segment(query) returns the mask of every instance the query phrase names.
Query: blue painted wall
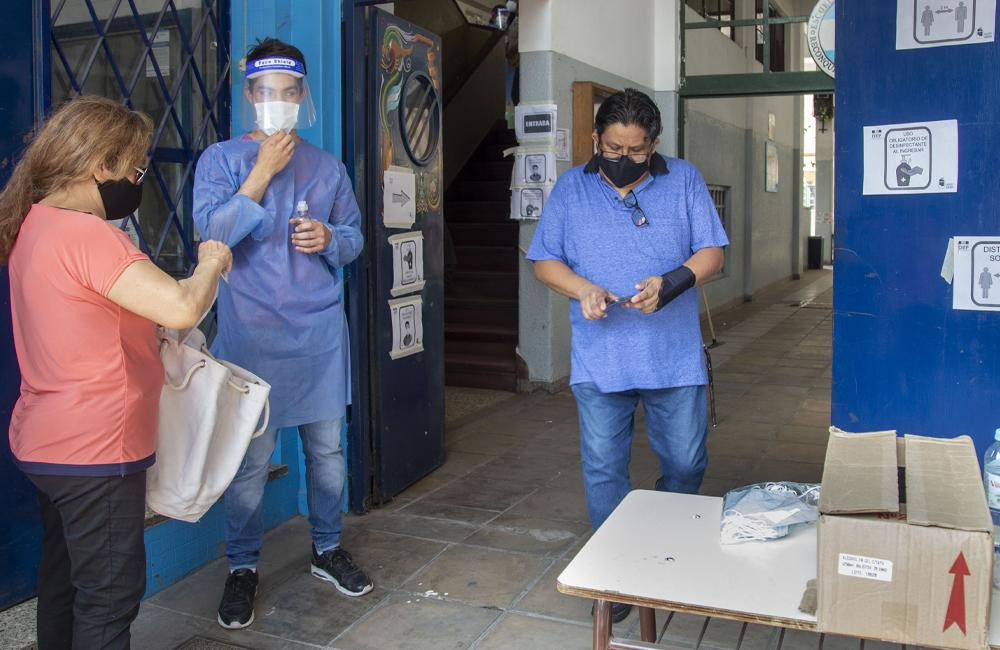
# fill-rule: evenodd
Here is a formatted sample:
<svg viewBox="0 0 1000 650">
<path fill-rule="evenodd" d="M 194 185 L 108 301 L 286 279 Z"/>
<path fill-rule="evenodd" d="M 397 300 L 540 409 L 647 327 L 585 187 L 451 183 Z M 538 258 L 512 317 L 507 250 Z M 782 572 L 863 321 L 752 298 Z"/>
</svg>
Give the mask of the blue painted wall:
<svg viewBox="0 0 1000 650">
<path fill-rule="evenodd" d="M 1000 313 L 957 311 L 951 309 L 952 288 L 938 276 L 949 236 L 1000 234 L 1000 186 L 995 169 L 1000 143 L 1000 43 L 895 51 L 896 1 L 837 0 L 836 169 L 836 231 L 833 423 L 848 431 L 895 429 L 901 432 L 943 437 L 972 435 L 981 455 L 1000 423 Z M 896 196 L 862 196 L 862 126 L 949 119 L 959 120 L 959 192 L 951 194 Z"/>
<path fill-rule="evenodd" d="M 13 344 L 7 270 L 4 266 L 0 272 L 0 393 L 0 519 L 0 610 L 29 597 L 34 593 L 40 554 L 41 532 L 35 488 L 13 464 L 7 434 L 12 408 L 19 394 L 20 377 Z M 23 137 L 34 125 L 36 105 L 39 101 L 33 76 L 36 54 L 33 42 L 34 30 L 31 4 L 22 2 L 6 8 L 0 26 L 0 40 L 7 45 L 0 54 L 0 92 L 4 98 L 0 106 L 0 187 L 8 180 L 13 163 L 23 148 Z"/>
</svg>

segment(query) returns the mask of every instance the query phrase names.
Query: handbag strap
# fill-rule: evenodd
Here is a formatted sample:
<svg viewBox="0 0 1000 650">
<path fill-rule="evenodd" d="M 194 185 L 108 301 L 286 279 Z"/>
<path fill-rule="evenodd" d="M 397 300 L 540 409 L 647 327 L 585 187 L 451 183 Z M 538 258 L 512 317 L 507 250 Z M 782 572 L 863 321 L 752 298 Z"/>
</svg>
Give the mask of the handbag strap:
<svg viewBox="0 0 1000 650">
<path fill-rule="evenodd" d="M 199 328 L 203 321 L 208 317 L 216 303 L 218 296 L 218 282 L 216 282 L 215 289 L 212 300 L 207 307 L 194 326 L 181 330 L 176 330 L 178 343 L 185 343 L 193 331 Z"/>
<path fill-rule="evenodd" d="M 172 384 L 168 381 L 165 380 L 164 386 L 174 390 L 178 390 L 178 391 L 186 389 L 196 371 L 206 367 L 207 363 L 205 360 L 199 360 L 190 367 L 181 382 L 177 384 Z"/>
</svg>

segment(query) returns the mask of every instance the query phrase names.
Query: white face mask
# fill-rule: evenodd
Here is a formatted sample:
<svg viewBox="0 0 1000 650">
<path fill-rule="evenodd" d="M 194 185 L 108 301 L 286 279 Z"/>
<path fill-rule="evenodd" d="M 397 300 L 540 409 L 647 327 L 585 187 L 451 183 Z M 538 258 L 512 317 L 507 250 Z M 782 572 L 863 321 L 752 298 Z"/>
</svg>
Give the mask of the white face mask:
<svg viewBox="0 0 1000 650">
<path fill-rule="evenodd" d="M 297 126 L 300 104 L 294 102 L 272 101 L 270 102 L 259 102 L 254 105 L 256 113 L 256 122 L 259 129 L 269 136 L 280 130 L 288 132 Z"/>
</svg>

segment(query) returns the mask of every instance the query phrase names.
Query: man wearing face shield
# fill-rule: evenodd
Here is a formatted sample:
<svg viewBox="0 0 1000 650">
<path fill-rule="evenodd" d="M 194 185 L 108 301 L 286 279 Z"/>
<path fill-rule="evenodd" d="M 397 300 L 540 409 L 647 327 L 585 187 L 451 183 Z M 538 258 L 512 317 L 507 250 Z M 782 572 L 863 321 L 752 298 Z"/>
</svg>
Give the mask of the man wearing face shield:
<svg viewBox="0 0 1000 650">
<path fill-rule="evenodd" d="M 631 88 L 611 96 L 598 108 L 593 136 L 597 150 L 591 162 L 562 174 L 552 191 L 527 254 L 537 278 L 555 291 L 570 298 L 572 368 L 570 382 L 578 407 L 585 493 L 592 526 L 598 528 L 631 489 L 629 465 L 635 410 L 642 400 L 649 442 L 660 463 L 661 475 L 655 486 L 657 490 L 696 494 L 706 468 L 706 371 L 695 287 L 720 271 L 728 241 L 702 176 L 690 163 L 655 153 L 661 128 L 660 111 L 648 96 Z M 631 607 L 614 605 L 613 621 L 623 620 Z"/>
<path fill-rule="evenodd" d="M 268 38 L 251 49 L 245 61 L 244 114 L 255 127 L 244 136 L 210 146 L 198 161 L 194 193 L 194 220 L 202 236 L 226 242 L 233 250 L 233 267 L 227 283 L 220 284 L 218 303 L 218 334 L 212 346 L 216 356 L 246 368 L 271 383 L 269 430 L 251 442 L 242 466 L 225 495 L 226 551 L 231 567 L 218 612 L 218 624 L 233 630 L 252 624 L 258 579 L 256 571 L 263 533 L 261 509 L 270 460 L 280 428 L 299 427 L 306 461 L 306 479 L 312 542 L 311 573 L 351 597 L 371 592 L 373 582 L 340 545 L 345 462 L 340 443 L 341 423 L 350 397 L 348 336 L 339 270 L 354 260 L 363 249 L 359 209 L 343 163 L 302 139 L 296 130 L 310 126 L 316 120 L 303 55 L 296 47 Z"/>
</svg>

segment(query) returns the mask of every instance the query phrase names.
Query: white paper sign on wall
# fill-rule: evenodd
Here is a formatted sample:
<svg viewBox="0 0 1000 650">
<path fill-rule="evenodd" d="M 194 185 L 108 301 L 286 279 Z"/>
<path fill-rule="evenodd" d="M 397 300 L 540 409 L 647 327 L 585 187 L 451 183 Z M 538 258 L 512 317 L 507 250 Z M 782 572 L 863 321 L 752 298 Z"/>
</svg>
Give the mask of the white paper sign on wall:
<svg viewBox="0 0 1000 650">
<path fill-rule="evenodd" d="M 897 0 L 896 50 L 988 43 L 994 41 L 996 10 L 996 0 Z"/>
<path fill-rule="evenodd" d="M 392 332 L 392 347 L 390 351 L 390 358 L 394 360 L 415 354 L 423 351 L 422 306 L 422 299 L 419 295 L 404 298 L 400 298 L 388 301 L 391 314 Z"/>
<path fill-rule="evenodd" d="M 557 178 L 556 163 L 556 154 L 550 150 L 537 150 L 515 153 L 515 169 L 513 186 L 539 185 L 555 183 Z"/>
<path fill-rule="evenodd" d="M 423 257 L 423 234 L 419 232 L 409 232 L 389 236 L 388 243 L 392 246 L 393 256 L 393 286 L 390 292 L 393 297 L 422 290 L 425 284 Z"/>
<path fill-rule="evenodd" d="M 1000 235 L 992 236 L 965 236 L 955 235 L 953 239 L 954 276 L 952 285 L 953 289 L 953 308 L 961 310 L 1000 311 Z"/>
<path fill-rule="evenodd" d="M 953 193 L 958 191 L 958 124 L 956 120 L 939 121 L 863 127 L 864 151 L 864 171 L 863 194 L 868 195 L 939 193 Z"/>
<path fill-rule="evenodd" d="M 512 187 L 511 210 L 511 218 L 527 220 L 540 218 L 553 186 L 550 184 L 533 187 Z"/>
<path fill-rule="evenodd" d="M 389 228 L 410 228 L 415 221 L 415 199 L 416 193 L 415 184 L 415 174 L 408 168 L 393 166 L 384 172 L 383 193 L 383 215 L 384 225 Z"/>
<path fill-rule="evenodd" d="M 521 143 L 533 140 L 554 139 L 556 135 L 557 113 L 557 104 L 520 104 L 515 107 L 515 131 L 517 139 Z"/>
</svg>

